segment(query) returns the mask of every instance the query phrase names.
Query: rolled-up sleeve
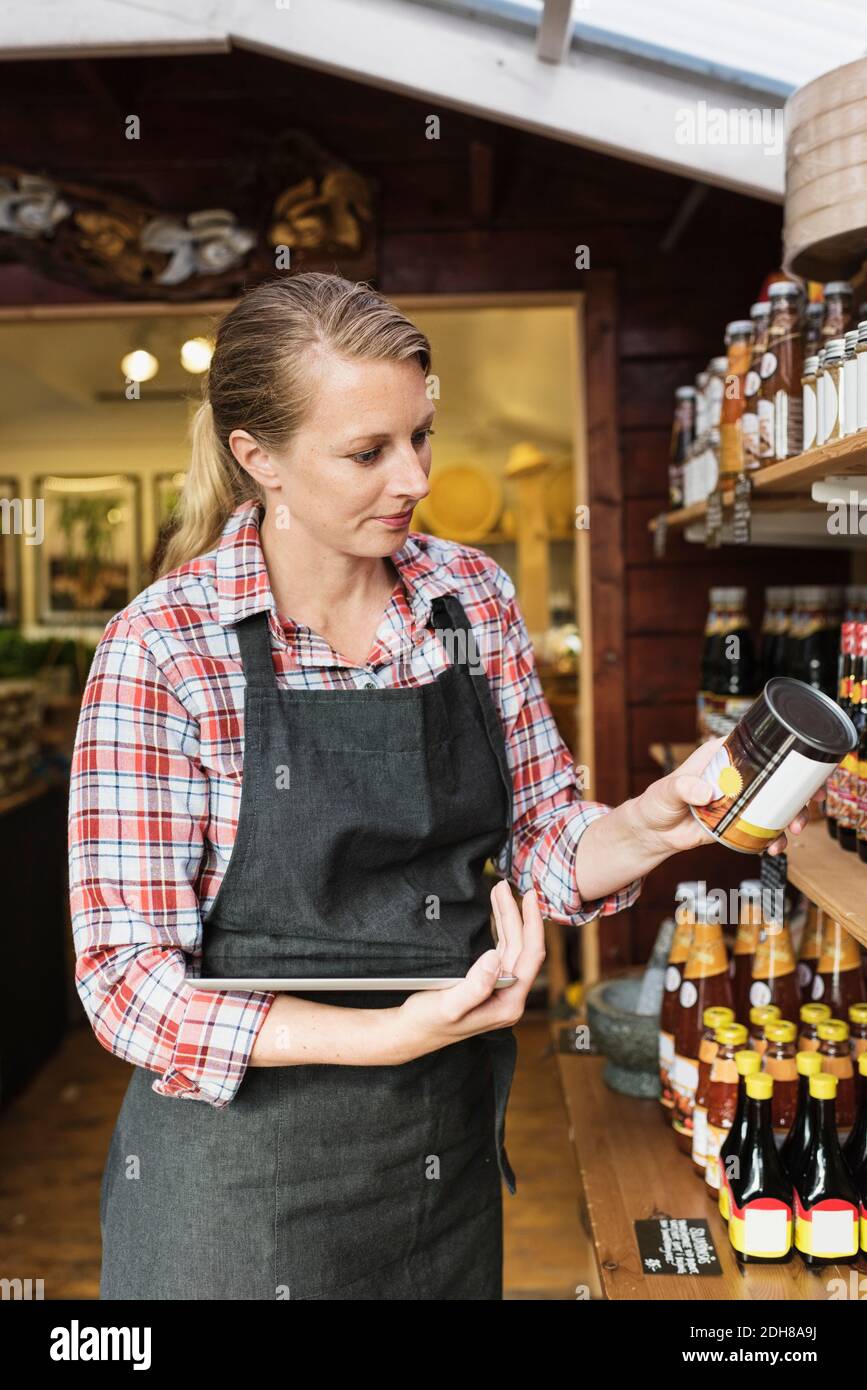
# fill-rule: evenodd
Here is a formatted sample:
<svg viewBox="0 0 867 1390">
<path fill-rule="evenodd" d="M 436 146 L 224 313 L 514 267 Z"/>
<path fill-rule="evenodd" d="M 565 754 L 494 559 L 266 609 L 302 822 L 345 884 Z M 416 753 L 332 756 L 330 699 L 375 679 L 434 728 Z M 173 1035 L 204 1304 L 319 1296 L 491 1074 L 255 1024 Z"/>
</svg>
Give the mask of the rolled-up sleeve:
<svg viewBox="0 0 867 1390">
<path fill-rule="evenodd" d="M 500 567 L 495 567 L 502 612 L 502 647 L 484 657 L 491 685 L 502 718 L 513 787 L 512 884 L 521 894 L 534 887 L 543 916 L 562 923 L 578 924 L 623 910 L 637 900 L 644 880 L 630 877 L 630 865 L 624 864 L 624 886 L 603 899 L 583 900 L 576 865 L 579 840 L 592 821 L 609 813 L 611 808 L 599 802 L 582 799 L 582 769 L 577 766 L 557 727 L 541 685 L 527 628 L 518 606 L 512 581 Z M 498 870 L 505 875 L 507 861 L 505 847 L 496 861 Z"/>
<path fill-rule="evenodd" d="M 197 989 L 190 967 L 201 954 L 202 918 L 196 890 L 209 815 L 208 779 L 198 760 L 198 727 L 149 649 L 146 630 L 138 631 L 130 619 L 119 614 L 108 626 L 97 648 L 84 693 L 72 760 L 68 832 L 70 903 L 76 961 L 75 986 L 97 1039 L 108 1050 L 131 1063 L 160 1073 L 152 1087 L 159 1094 L 224 1106 L 232 1100 L 244 1076 L 255 1039 L 275 996 L 263 993 L 213 993 Z"/>
</svg>

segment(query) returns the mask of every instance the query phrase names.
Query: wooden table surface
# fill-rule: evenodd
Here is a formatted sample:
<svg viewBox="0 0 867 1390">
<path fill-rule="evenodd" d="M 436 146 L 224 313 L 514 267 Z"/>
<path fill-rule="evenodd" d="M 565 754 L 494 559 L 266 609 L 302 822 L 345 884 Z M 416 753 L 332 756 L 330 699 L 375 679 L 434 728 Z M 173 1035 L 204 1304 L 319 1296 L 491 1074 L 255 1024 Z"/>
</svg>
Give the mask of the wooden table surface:
<svg viewBox="0 0 867 1390">
<path fill-rule="evenodd" d="M 816 1272 L 808 1270 L 795 1252 L 788 1264 L 740 1267 L 729 1243 L 726 1225 L 688 1158 L 678 1150 L 656 1100 L 641 1100 L 621 1095 L 608 1088 L 601 1077 L 606 1059 L 595 1054 L 557 1054 L 582 1192 L 582 1216 L 593 1244 L 605 1298 L 623 1300 L 763 1300 L 767 1299 L 828 1300 L 830 1280 L 842 1277 L 848 1290 L 853 1269 L 864 1279 L 864 1265 L 830 1265 Z M 633 1221 L 662 1216 L 707 1219 L 723 1275 L 645 1275 L 642 1270 Z M 551 1025 L 555 1040 L 563 1024 Z"/>
</svg>

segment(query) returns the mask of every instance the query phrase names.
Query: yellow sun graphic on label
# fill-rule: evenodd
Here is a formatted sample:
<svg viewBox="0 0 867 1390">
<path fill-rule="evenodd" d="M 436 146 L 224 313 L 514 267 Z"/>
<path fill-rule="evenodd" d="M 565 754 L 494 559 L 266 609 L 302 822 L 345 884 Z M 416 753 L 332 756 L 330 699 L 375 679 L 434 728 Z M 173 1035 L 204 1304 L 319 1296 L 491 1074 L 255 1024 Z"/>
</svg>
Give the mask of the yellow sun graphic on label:
<svg viewBox="0 0 867 1390">
<path fill-rule="evenodd" d="M 718 784 L 724 796 L 736 797 L 741 791 L 743 787 L 743 779 L 737 768 L 729 764 L 721 770 L 718 777 Z"/>
</svg>

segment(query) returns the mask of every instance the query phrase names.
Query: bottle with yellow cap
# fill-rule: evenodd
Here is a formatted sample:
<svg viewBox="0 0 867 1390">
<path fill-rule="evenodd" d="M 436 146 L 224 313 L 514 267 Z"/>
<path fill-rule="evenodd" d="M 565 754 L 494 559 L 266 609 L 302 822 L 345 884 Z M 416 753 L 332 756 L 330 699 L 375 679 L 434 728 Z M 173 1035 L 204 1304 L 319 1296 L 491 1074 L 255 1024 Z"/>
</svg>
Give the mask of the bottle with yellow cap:
<svg viewBox="0 0 867 1390">
<path fill-rule="evenodd" d="M 779 1159 L 772 1128 L 772 1096 L 776 1086 L 772 1076 L 764 1072 L 746 1077 L 746 1131 L 739 1169 L 730 1182 L 730 1211 L 728 1227 L 730 1242 L 740 1263 L 785 1263 L 791 1258 L 793 1242 L 793 1189 Z"/>
<path fill-rule="evenodd" d="M 760 880 L 742 880 L 739 889 L 739 918 L 731 965 L 732 990 L 735 1021 L 747 1023 L 749 1019 L 749 996 L 752 980 L 752 962 L 758 942 L 759 932 L 762 922 L 762 886 Z"/>
<path fill-rule="evenodd" d="M 762 1059 L 762 1070 L 773 1078 L 774 1083 L 771 1108 L 773 1132 L 778 1148 L 782 1145 L 795 1119 L 798 1099 L 798 1075 L 796 1063 L 796 1025 L 788 1020 L 771 1020 L 765 1027 L 767 1047 Z"/>
<path fill-rule="evenodd" d="M 761 1057 L 766 1049 L 767 1043 L 764 1030 L 767 1023 L 780 1018 L 782 1013 L 777 1005 L 771 1004 L 769 1005 L 755 1005 L 750 1008 L 750 1020 L 748 1044 Z"/>
<path fill-rule="evenodd" d="M 859 1243 L 859 1195 L 842 1154 L 837 1134 L 835 1111 L 837 1080 L 835 1076 L 823 1073 L 809 1077 L 809 1103 L 812 1108 L 810 1143 L 797 1168 L 792 1173 L 795 1220 L 795 1246 L 808 1266 L 813 1267 L 838 1262 L 847 1262 L 857 1258 Z"/>
<path fill-rule="evenodd" d="M 664 1116 L 669 1123 L 674 1105 L 672 1073 L 675 1055 L 675 1034 L 679 1005 L 679 993 L 694 931 L 696 917 L 694 904 L 698 889 L 698 883 L 680 883 L 677 888 L 678 905 L 674 914 L 676 925 L 670 949 L 664 980 L 664 989 L 661 1009 L 659 1041 L 659 1074 L 661 1091 L 660 1098 Z"/>
<path fill-rule="evenodd" d="M 856 1178 L 861 1168 L 867 1161 L 867 1052 L 859 1054 L 857 1061 L 858 1074 L 856 1078 L 857 1103 L 856 1118 L 848 1138 L 842 1146 L 843 1154 L 852 1175 Z"/>
<path fill-rule="evenodd" d="M 708 1096 L 707 1149 L 704 1176 L 706 1185 L 714 1196 L 718 1194 L 720 1183 L 720 1152 L 734 1121 L 737 1108 L 739 1075 L 735 1059 L 738 1052 L 747 1047 L 747 1030 L 743 1024 L 726 1023 L 717 1030 L 717 1053 L 712 1064 Z"/>
<path fill-rule="evenodd" d="M 699 1067 L 693 1118 L 692 1161 L 699 1176 L 704 1176 L 707 1150 L 707 1109 L 711 1067 L 718 1049 L 716 1033 L 721 1026 L 734 1020 L 734 1010 L 726 1006 L 711 1006 L 705 1009 L 703 1017 L 703 1032 L 699 1047 Z"/>
<path fill-rule="evenodd" d="M 849 1007 L 850 1036 L 853 1059 L 867 1051 L 867 1003 L 856 1003 Z"/>
<path fill-rule="evenodd" d="M 812 1135 L 811 1127 L 813 1114 L 809 1096 L 809 1077 L 821 1074 L 822 1058 L 817 1051 L 799 1051 L 796 1055 L 796 1066 L 799 1078 L 797 1107 L 795 1120 L 780 1150 L 781 1161 L 785 1170 L 790 1177 L 799 1165 L 809 1146 Z"/>
<path fill-rule="evenodd" d="M 828 1004 L 810 1002 L 801 1006 L 800 1013 L 800 1021 L 801 1025 L 798 1040 L 798 1051 L 819 1051 L 818 1024 L 825 1021 L 831 1017 L 831 1010 Z"/>
<path fill-rule="evenodd" d="M 822 1059 L 822 1072 L 836 1076 L 838 1084 L 836 1095 L 836 1119 L 842 1143 L 854 1123 L 856 1106 L 856 1093 L 848 1024 L 838 1018 L 832 1018 L 818 1024 L 819 1054 Z"/>
<path fill-rule="evenodd" d="M 748 1046 L 735 1052 L 735 1063 L 738 1074 L 737 1106 L 733 1123 L 720 1149 L 719 1160 L 719 1189 L 718 1204 L 720 1213 L 724 1220 L 729 1220 L 729 1184 L 731 1176 L 740 1170 L 740 1154 L 746 1134 L 746 1093 L 745 1082 L 748 1077 L 759 1072 L 762 1058 Z"/>
<path fill-rule="evenodd" d="M 698 1055 L 705 1008 L 713 1006 L 733 1007 L 728 962 L 721 924 L 721 904 L 714 898 L 705 898 L 696 904 L 696 922 L 678 999 L 678 1012 L 675 1029 L 675 1054 L 672 1075 L 674 1102 L 672 1122 L 677 1147 L 689 1157 L 692 1151 L 693 1114 L 698 1076 Z"/>
</svg>

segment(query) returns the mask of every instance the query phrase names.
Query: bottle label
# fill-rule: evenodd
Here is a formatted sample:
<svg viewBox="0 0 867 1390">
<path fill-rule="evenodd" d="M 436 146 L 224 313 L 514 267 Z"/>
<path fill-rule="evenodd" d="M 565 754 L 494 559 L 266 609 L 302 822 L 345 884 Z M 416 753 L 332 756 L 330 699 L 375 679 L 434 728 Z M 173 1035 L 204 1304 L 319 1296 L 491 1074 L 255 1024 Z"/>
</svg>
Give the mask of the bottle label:
<svg viewBox="0 0 867 1390">
<path fill-rule="evenodd" d="M 723 744 L 701 776 L 711 785 L 713 794 L 709 804 L 692 808 L 693 814 L 728 845 L 748 852 L 761 853 L 795 816 L 827 779 L 832 768 L 831 764 L 808 758 L 795 749 L 789 751 L 769 776 L 762 777 L 763 769 L 745 761 L 727 745 Z M 762 782 L 757 791 L 751 791 L 751 784 L 758 779 Z"/>
<path fill-rule="evenodd" d="M 796 1188 L 794 1194 L 795 1216 L 795 1246 L 801 1253 L 827 1258 L 848 1258 L 858 1253 L 858 1230 L 859 1212 L 855 1205 L 837 1198 L 822 1199 L 807 1209 L 802 1203 Z"/>
<path fill-rule="evenodd" d="M 759 458 L 759 429 L 758 416 L 755 410 L 749 410 L 744 413 L 741 424 L 743 444 L 744 461 L 746 467 L 757 467 Z"/>
<path fill-rule="evenodd" d="M 800 452 L 803 438 L 803 416 L 801 395 L 778 389 L 774 398 L 774 417 L 775 457 L 779 460 L 785 459 Z"/>
<path fill-rule="evenodd" d="M 816 393 L 815 387 L 811 382 L 803 386 L 802 401 L 803 431 L 802 436 L 802 451 L 806 451 L 816 444 L 817 422 Z"/>
<path fill-rule="evenodd" d="M 694 1096 L 697 1087 L 698 1077 L 698 1065 L 696 1059 L 687 1058 L 679 1054 L 676 1054 L 672 1071 L 672 1079 L 675 1091 L 686 1099 Z"/>
<path fill-rule="evenodd" d="M 839 400 L 837 386 L 834 374 L 830 371 L 826 370 L 822 378 L 823 390 L 823 441 L 830 441 L 840 437 L 839 411 Z"/>
<path fill-rule="evenodd" d="M 693 1135 L 692 1158 L 699 1166 L 704 1167 L 706 1163 L 707 1151 L 707 1109 L 703 1106 L 695 1106 L 693 1112 Z"/>
<path fill-rule="evenodd" d="M 734 1194 L 729 1193 L 729 1235 L 733 1247 L 742 1254 L 769 1257 L 781 1257 L 786 1255 L 791 1248 L 793 1236 L 793 1217 L 792 1208 L 779 1199 L 768 1197 L 755 1198 L 741 1206 L 737 1204 Z"/>
<path fill-rule="evenodd" d="M 776 355 L 770 351 L 766 351 L 762 356 L 759 367 L 759 373 L 762 380 L 766 380 L 771 377 L 776 370 L 778 364 Z"/>
<path fill-rule="evenodd" d="M 765 459 L 774 457 L 774 434 L 773 413 L 774 409 L 772 401 L 761 399 L 757 405 L 758 427 L 759 442 L 758 447 L 759 457 Z"/>
<path fill-rule="evenodd" d="M 696 987 L 691 980 L 685 980 L 681 986 L 679 997 L 680 1006 L 684 1009 L 690 1009 L 696 1004 L 698 997 L 698 993 Z"/>
<path fill-rule="evenodd" d="M 729 965 L 722 932 L 718 930 L 712 934 L 707 934 L 704 940 L 698 942 L 694 941 L 684 972 L 684 979 L 680 993 L 681 1007 L 688 1008 L 695 1004 L 698 997 L 697 990 L 692 981 L 726 973 Z"/>
<path fill-rule="evenodd" d="M 706 1131 L 706 1159 L 704 1175 L 706 1184 L 715 1191 L 719 1191 L 721 1184 L 721 1171 L 720 1152 L 723 1144 L 729 1133 L 728 1129 L 708 1123 Z"/>
</svg>

